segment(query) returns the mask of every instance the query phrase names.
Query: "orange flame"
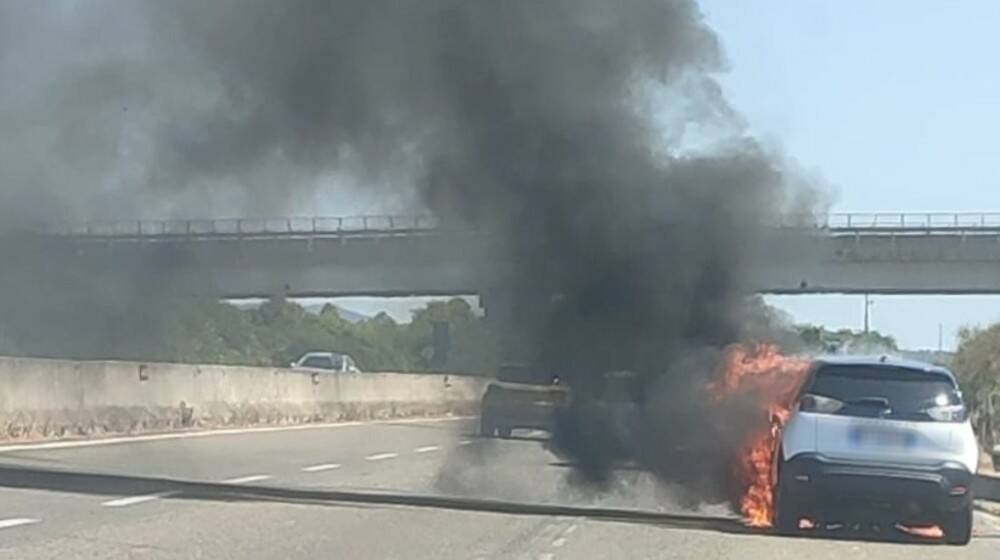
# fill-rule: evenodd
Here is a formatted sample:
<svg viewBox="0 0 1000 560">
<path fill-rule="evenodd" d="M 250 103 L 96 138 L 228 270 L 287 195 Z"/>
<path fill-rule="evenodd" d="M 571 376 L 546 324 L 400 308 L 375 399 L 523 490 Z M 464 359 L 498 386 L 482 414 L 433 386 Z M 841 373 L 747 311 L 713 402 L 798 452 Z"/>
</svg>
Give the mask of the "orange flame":
<svg viewBox="0 0 1000 560">
<path fill-rule="evenodd" d="M 723 378 L 709 387 L 713 395 L 719 400 L 735 395 L 748 396 L 768 414 L 769 426 L 750 437 L 741 453 L 734 473 L 740 485 L 744 490 L 740 501 L 741 511 L 747 525 L 754 527 L 769 527 L 773 525 L 774 514 L 775 456 L 781 430 L 790 415 L 794 399 L 808 369 L 808 360 L 783 355 L 775 344 L 757 344 L 753 345 L 732 345 L 726 349 Z"/>
</svg>

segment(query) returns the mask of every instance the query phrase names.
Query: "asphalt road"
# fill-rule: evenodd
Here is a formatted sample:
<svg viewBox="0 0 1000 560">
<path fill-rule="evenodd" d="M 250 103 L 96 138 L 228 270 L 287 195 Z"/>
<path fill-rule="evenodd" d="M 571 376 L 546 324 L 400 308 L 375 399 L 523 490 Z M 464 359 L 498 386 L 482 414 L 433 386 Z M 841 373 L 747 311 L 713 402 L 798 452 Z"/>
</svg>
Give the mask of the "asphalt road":
<svg viewBox="0 0 1000 560">
<path fill-rule="evenodd" d="M 966 548 L 903 540 L 788 538 L 746 531 L 724 506 L 702 506 L 692 511 L 680 507 L 677 492 L 657 486 L 642 473 L 625 472 L 611 493 L 598 495 L 569 482 L 569 470 L 545 449 L 540 437 L 502 441 L 472 436 L 476 423 L 466 420 L 360 424 L 128 441 L 114 444 L 0 448 L 0 558 L 172 558 L 283 558 L 517 559 L 730 558 L 875 558 L 917 560 L 923 558 L 994 559 L 1000 557 L 1000 519 L 977 512 L 974 541 Z"/>
</svg>

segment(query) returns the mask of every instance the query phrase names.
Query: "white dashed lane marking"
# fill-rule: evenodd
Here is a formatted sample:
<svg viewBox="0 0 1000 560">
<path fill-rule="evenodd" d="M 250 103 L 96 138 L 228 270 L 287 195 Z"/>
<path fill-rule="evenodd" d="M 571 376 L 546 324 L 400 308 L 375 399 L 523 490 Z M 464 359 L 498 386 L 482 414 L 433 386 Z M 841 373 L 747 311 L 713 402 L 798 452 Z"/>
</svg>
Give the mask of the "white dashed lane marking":
<svg viewBox="0 0 1000 560">
<path fill-rule="evenodd" d="M 109 507 L 124 507 L 152 501 L 175 494 L 174 492 L 161 492 L 151 494 L 132 496 L 107 501 L 102 503 L 102 506 Z"/>
<path fill-rule="evenodd" d="M 221 481 L 222 483 L 229 484 L 244 484 L 248 483 L 261 481 L 270 479 L 272 477 L 268 475 L 250 475 L 248 476 L 232 478 Z"/>
<path fill-rule="evenodd" d="M 340 468 L 340 464 L 329 463 L 327 464 L 321 464 L 309 466 L 300 469 L 304 472 L 310 472 L 310 473 L 326 471 Z"/>
<path fill-rule="evenodd" d="M 366 460 L 372 461 L 376 461 L 390 459 L 397 457 L 399 455 L 396 453 L 380 453 L 376 454 L 370 455 L 366 457 Z"/>
<path fill-rule="evenodd" d="M 440 447 L 436 445 L 427 446 L 416 448 L 415 451 L 417 453 L 425 453 L 432 452 L 436 451 L 440 449 Z"/>
<path fill-rule="evenodd" d="M 459 447 L 460 446 L 465 446 L 470 444 L 473 442 L 470 440 L 462 440 L 458 442 Z"/>
<path fill-rule="evenodd" d="M 9 519 L 4 519 L 0 520 L 0 529 L 11 528 L 19 526 L 28 525 L 38 523 L 42 520 L 38 519 L 32 518 L 11 518 Z"/>
<path fill-rule="evenodd" d="M 565 545 L 566 543 L 566 538 L 564 538 L 560 537 L 552 542 L 552 546 L 555 548 L 559 548 Z"/>
</svg>

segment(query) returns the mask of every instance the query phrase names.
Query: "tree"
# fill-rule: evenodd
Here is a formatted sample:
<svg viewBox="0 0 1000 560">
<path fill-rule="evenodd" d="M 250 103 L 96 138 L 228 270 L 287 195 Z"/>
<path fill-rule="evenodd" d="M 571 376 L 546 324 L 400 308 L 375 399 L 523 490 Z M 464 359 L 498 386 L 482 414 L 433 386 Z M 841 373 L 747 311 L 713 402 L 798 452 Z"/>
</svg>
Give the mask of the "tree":
<svg viewBox="0 0 1000 560">
<path fill-rule="evenodd" d="M 958 377 L 963 389 L 969 409 L 981 441 L 989 447 L 999 443 L 1000 429 L 1000 324 L 995 324 L 985 329 L 975 328 L 962 328 L 959 333 L 959 346 L 952 362 L 952 368 Z"/>
<path fill-rule="evenodd" d="M 845 329 L 830 331 L 821 326 L 809 325 L 802 325 L 797 327 L 799 338 L 807 351 L 825 354 L 836 354 L 840 353 L 855 354 L 873 354 L 894 353 L 898 352 L 898 347 L 894 338 L 875 331 L 864 332 Z"/>
</svg>

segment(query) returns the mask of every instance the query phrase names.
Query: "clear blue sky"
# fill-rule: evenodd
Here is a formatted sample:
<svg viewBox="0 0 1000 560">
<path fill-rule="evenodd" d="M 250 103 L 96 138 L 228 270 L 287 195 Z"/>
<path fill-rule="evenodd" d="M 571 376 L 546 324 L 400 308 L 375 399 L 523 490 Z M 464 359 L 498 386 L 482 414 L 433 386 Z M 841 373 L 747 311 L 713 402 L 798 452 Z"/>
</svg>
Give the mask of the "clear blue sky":
<svg viewBox="0 0 1000 560">
<path fill-rule="evenodd" d="M 1000 2 L 993 0 L 940 1 L 916 0 L 700 0 L 704 14 L 723 42 L 731 68 L 721 78 L 728 100 L 745 115 L 754 134 L 782 150 L 809 172 L 835 188 L 834 210 L 1000 211 L 1000 19 Z M 962 324 L 982 324 L 1000 320 L 1000 298 L 990 297 L 878 297 L 872 311 L 873 326 L 894 336 L 907 347 L 937 347 L 939 322 L 944 325 L 945 347 L 953 346 L 955 333 Z M 800 321 L 859 328 L 864 307 L 859 296 L 797 297 L 770 298 Z"/>
</svg>

